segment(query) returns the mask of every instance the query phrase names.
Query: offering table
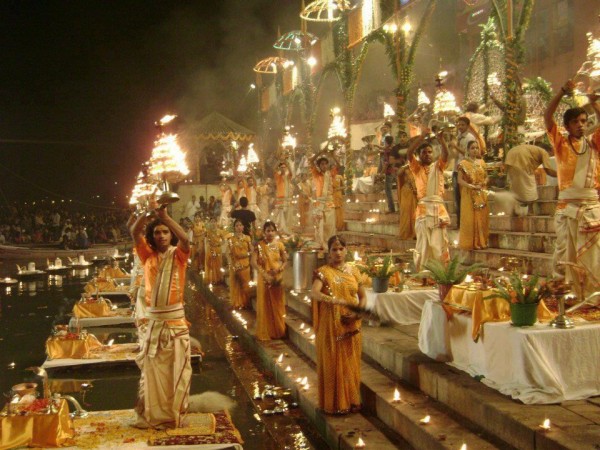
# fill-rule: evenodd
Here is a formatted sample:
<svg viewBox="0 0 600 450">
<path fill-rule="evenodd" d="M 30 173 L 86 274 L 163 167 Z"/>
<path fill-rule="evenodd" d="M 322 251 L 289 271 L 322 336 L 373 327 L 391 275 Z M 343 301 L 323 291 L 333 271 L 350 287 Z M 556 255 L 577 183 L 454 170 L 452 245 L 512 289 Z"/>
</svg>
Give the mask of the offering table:
<svg viewBox="0 0 600 450">
<path fill-rule="evenodd" d="M 581 322 L 573 329 L 553 329 L 546 323 L 538 323 L 531 327 L 514 327 L 508 322 L 485 322 L 479 341 L 474 341 L 472 334 L 474 323 L 470 314 L 452 314 L 449 318 L 441 302 L 427 301 L 424 306 L 419 333 L 419 347 L 423 353 L 433 358 L 447 363 L 474 376 L 482 376 L 482 383 L 526 404 L 546 404 L 586 398 L 600 394 L 600 324 Z"/>
<path fill-rule="evenodd" d="M 0 427 L 1 431 L 0 440 L 0 449 L 20 447 L 22 446 L 43 447 L 59 447 L 65 444 L 67 440 L 74 436 L 74 432 L 72 420 L 69 416 L 69 408 L 67 402 L 62 398 L 57 412 L 48 414 L 44 412 L 37 413 L 31 412 L 24 415 L 4 415 L 0 416 Z"/>
<path fill-rule="evenodd" d="M 367 302 L 367 309 L 376 314 L 383 323 L 388 323 L 402 325 L 418 324 L 420 322 L 423 306 L 427 300 L 434 300 L 439 298 L 438 290 L 429 288 L 417 288 L 404 290 L 400 292 L 395 292 L 375 293 L 371 288 L 366 288 Z"/>
<path fill-rule="evenodd" d="M 96 348 L 102 347 L 102 345 L 94 335 L 88 334 L 84 336 L 71 338 L 67 337 L 52 336 L 47 339 L 46 344 L 46 352 L 49 359 L 80 359 L 89 357 L 90 351 Z"/>
</svg>

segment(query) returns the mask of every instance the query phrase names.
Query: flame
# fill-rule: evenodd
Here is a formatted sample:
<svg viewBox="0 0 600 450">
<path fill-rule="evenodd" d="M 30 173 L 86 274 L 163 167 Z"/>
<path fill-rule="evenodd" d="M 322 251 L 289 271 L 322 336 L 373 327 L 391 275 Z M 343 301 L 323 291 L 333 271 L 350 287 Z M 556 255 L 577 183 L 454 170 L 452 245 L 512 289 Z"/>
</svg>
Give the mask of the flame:
<svg viewBox="0 0 600 450">
<path fill-rule="evenodd" d="M 281 353 L 277 359 L 277 363 L 282 363 L 284 355 L 282 354 Z"/>
<path fill-rule="evenodd" d="M 455 96 L 449 91 L 445 89 L 441 89 L 436 95 L 434 102 L 434 114 L 446 113 L 451 112 L 457 112 L 460 110 L 456 104 Z"/>
<path fill-rule="evenodd" d="M 546 418 L 543 422 L 541 426 L 541 428 L 546 429 L 544 430 L 549 430 L 551 427 L 550 419 Z"/>
<path fill-rule="evenodd" d="M 252 142 L 249 146 L 247 156 L 247 164 L 254 164 L 259 162 L 259 159 L 257 154 L 255 150 L 254 149 L 254 145 Z"/>
<path fill-rule="evenodd" d="M 155 142 L 155 146 L 152 152 L 149 170 L 150 174 L 160 179 L 164 176 L 169 176 L 176 179 L 170 181 L 175 182 L 189 174 L 189 170 L 185 158 L 185 154 L 182 150 L 177 141 L 177 135 L 171 134 L 163 134 Z"/>
<path fill-rule="evenodd" d="M 394 391 L 393 401 L 396 402 L 402 401 L 401 400 L 401 395 L 398 389 L 396 388 Z"/>
<path fill-rule="evenodd" d="M 424 424 L 429 424 L 431 419 L 430 415 L 427 415 L 421 419 L 420 420 L 421 423 Z"/>
<path fill-rule="evenodd" d="M 171 121 L 177 117 L 176 115 L 165 115 L 159 120 L 159 124 L 164 125 L 171 122 Z"/>
<path fill-rule="evenodd" d="M 366 446 L 365 442 L 363 441 L 361 437 L 358 437 L 358 439 L 355 445 L 355 448 L 365 448 Z"/>
<path fill-rule="evenodd" d="M 395 112 L 393 108 L 388 103 L 384 102 L 384 117 L 391 117 L 395 115 Z"/>
<path fill-rule="evenodd" d="M 418 89 L 418 106 L 421 106 L 428 105 L 431 103 L 429 98 L 425 93 L 425 92 L 420 89 Z"/>
</svg>

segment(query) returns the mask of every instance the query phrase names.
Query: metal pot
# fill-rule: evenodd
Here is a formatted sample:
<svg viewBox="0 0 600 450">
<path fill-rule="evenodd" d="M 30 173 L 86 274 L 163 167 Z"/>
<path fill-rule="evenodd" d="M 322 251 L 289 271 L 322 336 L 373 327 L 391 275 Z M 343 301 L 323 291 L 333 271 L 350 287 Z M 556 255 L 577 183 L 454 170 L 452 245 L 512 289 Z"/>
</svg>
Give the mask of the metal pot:
<svg viewBox="0 0 600 450">
<path fill-rule="evenodd" d="M 313 273 L 317 268 L 318 264 L 317 259 L 317 251 L 311 250 L 299 250 L 294 253 L 293 258 L 293 289 L 296 291 L 303 291 L 310 290 L 312 285 Z"/>
</svg>

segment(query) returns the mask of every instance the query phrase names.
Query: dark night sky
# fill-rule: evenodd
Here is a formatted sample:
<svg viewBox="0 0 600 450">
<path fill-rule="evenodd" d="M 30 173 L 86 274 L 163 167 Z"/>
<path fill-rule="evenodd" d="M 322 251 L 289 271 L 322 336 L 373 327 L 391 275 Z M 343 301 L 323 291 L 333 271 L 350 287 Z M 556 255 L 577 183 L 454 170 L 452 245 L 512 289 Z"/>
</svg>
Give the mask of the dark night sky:
<svg viewBox="0 0 600 450">
<path fill-rule="evenodd" d="M 276 54 L 272 47 L 279 24 L 283 31 L 299 27 L 300 0 L 208 0 L 186 1 L 111 0 L 45 1 L 5 0 L 0 3 L 0 56 L 0 207 L 8 201 L 63 198 L 91 202 L 91 195 L 101 195 L 92 203 L 108 205 L 116 194 L 122 200 L 129 192 L 141 163 L 149 158 L 154 136 L 153 122 L 168 112 L 179 114 L 188 124 L 215 109 L 248 126 L 254 127 L 256 100 L 247 88 L 254 79 L 252 68 L 256 60 Z M 44 193 L 39 187 L 56 194 Z M 30 141 L 14 143 L 9 140 Z"/>
</svg>

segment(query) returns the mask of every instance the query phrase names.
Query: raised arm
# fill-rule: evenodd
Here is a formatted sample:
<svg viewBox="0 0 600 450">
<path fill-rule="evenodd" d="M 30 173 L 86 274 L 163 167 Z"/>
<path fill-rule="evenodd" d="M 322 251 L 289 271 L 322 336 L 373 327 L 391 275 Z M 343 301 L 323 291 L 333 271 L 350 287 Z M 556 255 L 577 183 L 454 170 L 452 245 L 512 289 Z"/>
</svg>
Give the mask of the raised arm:
<svg viewBox="0 0 600 450">
<path fill-rule="evenodd" d="M 556 95 L 552 98 L 547 107 L 544 113 L 544 120 L 547 131 L 550 131 L 556 124 L 553 117 L 563 96 L 564 96 L 574 91 L 575 85 L 574 80 L 568 80 L 565 84 Z"/>
<path fill-rule="evenodd" d="M 597 122 L 600 123 L 600 106 L 598 103 L 598 99 L 600 99 L 600 94 L 592 93 L 591 93 L 587 95 L 587 96 L 592 107 L 593 108 L 597 118 Z"/>
<path fill-rule="evenodd" d="M 188 236 L 185 230 L 174 220 L 168 215 L 166 206 L 162 206 L 156 210 L 158 216 L 171 231 L 178 239 L 178 247 L 187 254 L 190 250 L 190 245 Z"/>
<path fill-rule="evenodd" d="M 441 146 L 441 150 L 440 159 L 445 162 L 447 162 L 448 161 L 449 153 L 447 144 L 444 137 L 444 133 L 445 132 L 441 131 L 438 134 L 438 141 L 440 142 Z"/>
<path fill-rule="evenodd" d="M 425 133 L 423 132 L 419 135 L 412 141 L 407 150 L 407 159 L 410 163 L 410 161 L 414 156 L 414 154 L 417 148 L 424 142 L 425 138 Z"/>
<path fill-rule="evenodd" d="M 144 239 L 144 228 L 148 220 L 144 212 L 136 218 L 133 213 L 128 221 L 130 234 L 134 242 L 135 246 L 142 243 Z"/>
</svg>

